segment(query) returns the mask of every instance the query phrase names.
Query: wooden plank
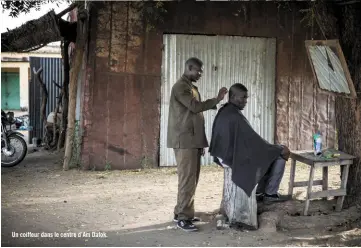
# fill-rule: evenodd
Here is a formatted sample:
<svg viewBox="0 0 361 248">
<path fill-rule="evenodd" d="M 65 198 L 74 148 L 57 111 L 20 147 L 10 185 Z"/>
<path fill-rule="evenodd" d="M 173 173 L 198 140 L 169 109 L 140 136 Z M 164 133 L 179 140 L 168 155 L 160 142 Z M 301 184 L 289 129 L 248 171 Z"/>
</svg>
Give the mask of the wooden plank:
<svg viewBox="0 0 361 248">
<path fill-rule="evenodd" d="M 308 186 L 309 181 L 298 181 L 300 182 L 295 182 L 294 185 L 294 187 L 303 187 Z M 313 186 L 321 185 L 323 184 L 323 180 L 314 180 L 313 182 Z"/>
<path fill-rule="evenodd" d="M 333 149 L 329 148 L 331 149 L 326 149 L 329 151 L 333 153 L 338 153 L 341 155 L 337 158 L 339 159 L 344 160 L 351 160 L 356 158 L 356 156 L 351 155 L 344 152 L 340 151 L 337 150 L 332 148 Z"/>
<path fill-rule="evenodd" d="M 322 187 L 323 191 L 327 191 L 328 189 L 328 167 L 323 167 L 322 176 L 323 180 L 322 178 Z M 327 197 L 325 197 L 324 200 L 327 200 Z"/>
<path fill-rule="evenodd" d="M 337 40 L 306 40 L 305 43 L 307 46 L 316 45 L 332 46 L 336 46 L 337 44 Z"/>
<path fill-rule="evenodd" d="M 349 165 L 353 163 L 353 161 L 351 160 L 342 160 L 344 161 L 339 161 L 323 162 L 315 162 L 314 165 L 316 167 L 325 167 L 332 166 Z"/>
<path fill-rule="evenodd" d="M 338 40 L 336 41 L 337 43 L 336 48 L 338 57 L 340 61 L 347 80 L 348 85 L 350 92 L 351 97 L 353 98 L 357 98 L 357 96 L 354 84 L 352 80 L 352 78 L 349 71 L 348 66 L 346 61 L 342 50 Z"/>
<path fill-rule="evenodd" d="M 239 187 L 233 183 L 232 178 L 232 169 L 229 167 L 224 167 L 224 185 L 222 205 L 223 209 L 225 213 L 228 218 L 230 225 L 240 225 L 250 229 L 258 229 L 257 210 L 256 191 L 257 185 L 254 189 L 250 197 Z"/>
<path fill-rule="evenodd" d="M 316 192 L 311 193 L 310 195 L 311 199 L 326 197 L 338 196 L 342 196 L 346 195 L 346 189 L 338 189 L 336 190 L 331 190 Z"/>
<path fill-rule="evenodd" d="M 313 165 L 313 161 L 307 158 L 306 158 L 300 154 L 295 153 L 291 152 L 290 157 L 290 158 L 300 162 L 304 163 L 308 165 Z"/>
<path fill-rule="evenodd" d="M 344 190 L 345 190 L 345 194 L 346 196 L 346 187 L 348 178 L 349 168 L 350 165 L 344 165 L 342 169 L 343 173 L 342 171 L 341 185 L 341 189 Z M 345 196 L 340 196 L 340 197 L 337 198 L 336 209 L 336 211 L 341 211 L 342 209 L 343 204 Z"/>
<path fill-rule="evenodd" d="M 308 183 L 307 194 L 305 204 L 304 211 L 303 213 L 306 217 L 308 214 L 308 210 L 310 201 L 310 197 L 311 195 L 313 182 L 314 174 L 315 167 L 314 166 L 310 166 L 309 182 Z"/>
<path fill-rule="evenodd" d="M 327 149 L 327 151 L 340 154 L 340 156 L 334 158 L 330 158 L 328 159 L 314 155 L 313 151 L 309 150 L 295 151 L 291 151 L 291 158 L 295 158 L 296 160 L 307 164 L 311 164 L 315 162 L 328 162 L 335 161 L 352 160 L 356 157 L 337 150 L 335 149 Z"/>
<path fill-rule="evenodd" d="M 296 160 L 292 159 L 291 160 L 291 164 L 290 175 L 289 188 L 288 195 L 291 196 L 293 195 L 293 192 L 295 176 Z"/>
</svg>

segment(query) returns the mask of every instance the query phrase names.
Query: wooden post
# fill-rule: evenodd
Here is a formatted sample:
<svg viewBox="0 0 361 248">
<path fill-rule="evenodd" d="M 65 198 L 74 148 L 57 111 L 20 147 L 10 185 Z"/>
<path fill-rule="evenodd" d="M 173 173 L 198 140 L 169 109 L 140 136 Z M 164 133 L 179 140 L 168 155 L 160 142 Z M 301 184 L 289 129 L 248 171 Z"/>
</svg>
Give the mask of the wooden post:
<svg viewBox="0 0 361 248">
<path fill-rule="evenodd" d="M 292 159 L 291 162 L 290 176 L 289 187 L 288 195 L 292 197 L 293 193 L 294 184 L 295 178 L 296 160 L 294 159 Z"/>
<path fill-rule="evenodd" d="M 326 166 L 322 168 L 323 172 L 322 170 L 322 190 L 324 191 L 328 190 L 328 167 Z M 327 200 L 327 197 L 322 198 L 325 200 Z"/>
<path fill-rule="evenodd" d="M 87 34 L 87 19 L 86 10 L 78 8 L 77 33 L 75 54 L 70 73 L 69 94 L 68 118 L 68 122 L 66 136 L 66 145 L 65 149 L 64 158 L 63 169 L 68 170 L 70 166 L 70 163 L 72 155 L 74 138 L 75 128 L 75 119 L 76 101 L 78 80 L 80 71 L 82 64 L 85 47 Z M 83 18 L 79 17 L 83 14 Z"/>
<path fill-rule="evenodd" d="M 66 130 L 67 129 L 68 107 L 68 96 L 69 98 L 68 92 L 70 77 L 70 70 L 69 57 L 68 50 L 70 42 L 69 41 L 65 41 L 62 53 L 63 53 L 63 60 L 64 64 L 63 69 L 64 77 L 63 81 L 62 94 L 62 115 L 61 124 L 59 130 L 59 136 L 58 140 L 57 149 L 58 151 L 62 148 L 64 147 Z"/>
<path fill-rule="evenodd" d="M 304 210 L 304 215 L 307 216 L 308 212 L 309 205 L 311 197 L 313 183 L 314 173 L 315 168 L 314 165 L 311 165 L 310 167 L 310 171 L 308 185 L 306 198 Z"/>
<path fill-rule="evenodd" d="M 62 97 L 64 92 L 63 87 L 60 86 L 60 85 L 53 81 L 53 82 L 61 91 L 58 97 L 57 103 L 55 108 L 54 111 L 55 114 L 53 120 L 53 133 L 52 142 L 48 144 L 50 150 L 52 150 L 56 148 L 57 147 L 60 130 L 60 127 L 61 123 L 58 123 L 58 114 L 60 107 L 62 103 Z"/>
<path fill-rule="evenodd" d="M 256 187 L 255 187 L 250 197 L 239 187 L 233 183 L 232 178 L 232 168 L 224 166 L 224 186 L 222 203 L 222 207 L 225 214 L 228 218 L 230 225 L 237 225 L 251 229 L 258 229 L 257 212 Z"/>
<path fill-rule="evenodd" d="M 347 183 L 349 171 L 349 166 L 351 165 L 345 165 L 343 166 L 342 167 L 342 172 L 341 185 L 340 189 L 344 189 L 346 190 Z M 343 196 L 338 196 L 337 199 L 336 207 L 336 211 L 341 211 L 342 209 L 343 203 L 345 198 L 344 194 Z"/>
</svg>

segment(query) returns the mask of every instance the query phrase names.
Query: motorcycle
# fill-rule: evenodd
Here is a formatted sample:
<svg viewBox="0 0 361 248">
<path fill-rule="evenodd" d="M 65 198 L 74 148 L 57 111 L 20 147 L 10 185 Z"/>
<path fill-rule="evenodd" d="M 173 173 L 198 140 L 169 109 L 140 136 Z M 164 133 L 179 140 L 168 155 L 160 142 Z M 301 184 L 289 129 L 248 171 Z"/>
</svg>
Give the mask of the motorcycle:
<svg viewBox="0 0 361 248">
<path fill-rule="evenodd" d="M 27 145 L 24 139 L 24 135 L 19 132 L 11 130 L 11 126 L 15 124 L 16 121 L 14 117 L 14 113 L 12 112 L 5 113 L 2 109 L 1 112 L 1 167 L 12 167 L 17 165 L 22 162 L 25 157 L 27 153 Z M 8 130 L 7 126 L 10 126 L 10 130 Z"/>
</svg>

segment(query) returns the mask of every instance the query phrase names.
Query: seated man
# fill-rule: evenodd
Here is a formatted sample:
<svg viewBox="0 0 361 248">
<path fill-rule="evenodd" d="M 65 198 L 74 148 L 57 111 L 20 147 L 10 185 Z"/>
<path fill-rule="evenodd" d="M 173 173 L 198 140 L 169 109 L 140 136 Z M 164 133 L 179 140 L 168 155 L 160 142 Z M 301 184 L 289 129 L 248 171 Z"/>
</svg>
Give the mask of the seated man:
<svg viewBox="0 0 361 248">
<path fill-rule="evenodd" d="M 256 132 L 255 132 L 246 118 L 241 112 L 246 105 L 248 96 L 248 90 L 243 84 L 234 84 L 229 91 L 229 102 L 222 107 L 217 114 L 214 121 L 210 146 L 209 151 L 214 158 L 216 163 L 229 166 L 232 170 L 232 181 L 246 193 L 249 197 L 257 184 L 257 194 L 262 197 L 264 201 L 281 201 L 285 200 L 278 193 L 280 183 L 283 176 L 286 160 L 288 160 L 290 153 L 289 149 L 285 146 L 271 144 L 265 140 Z"/>
</svg>

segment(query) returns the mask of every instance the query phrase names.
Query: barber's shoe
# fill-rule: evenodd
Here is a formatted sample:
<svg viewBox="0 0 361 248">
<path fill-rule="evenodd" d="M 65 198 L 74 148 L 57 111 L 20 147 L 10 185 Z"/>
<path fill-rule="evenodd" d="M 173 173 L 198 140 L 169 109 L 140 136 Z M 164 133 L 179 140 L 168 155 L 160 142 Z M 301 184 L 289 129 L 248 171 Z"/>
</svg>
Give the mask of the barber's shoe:
<svg viewBox="0 0 361 248">
<path fill-rule="evenodd" d="M 199 231 L 198 230 L 198 228 L 189 220 L 181 220 L 177 222 L 177 226 L 183 230 L 189 232 Z"/>
<path fill-rule="evenodd" d="M 197 217 L 193 217 L 190 221 L 195 222 L 201 221 L 201 219 Z M 178 216 L 176 215 L 174 215 L 173 221 L 176 222 L 178 222 Z"/>
<path fill-rule="evenodd" d="M 288 196 L 286 196 L 278 194 L 268 195 L 270 194 L 264 194 L 264 195 L 263 199 L 264 203 L 273 203 L 282 202 L 290 200 L 290 197 Z"/>
</svg>

